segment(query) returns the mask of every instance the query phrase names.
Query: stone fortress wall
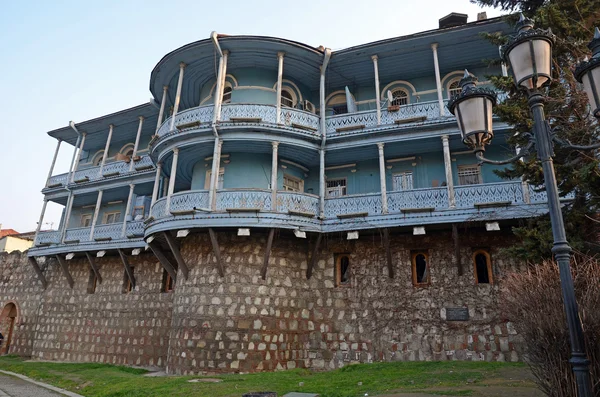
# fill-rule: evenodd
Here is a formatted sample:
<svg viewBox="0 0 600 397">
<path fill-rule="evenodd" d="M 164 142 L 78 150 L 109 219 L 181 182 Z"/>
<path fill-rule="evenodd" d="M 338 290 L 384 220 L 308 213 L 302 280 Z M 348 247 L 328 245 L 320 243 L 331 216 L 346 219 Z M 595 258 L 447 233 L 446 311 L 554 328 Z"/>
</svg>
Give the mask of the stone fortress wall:
<svg viewBox="0 0 600 397">
<path fill-rule="evenodd" d="M 297 368 L 330 369 L 357 362 L 405 360 L 461 360 L 516 361 L 520 359 L 520 337 L 502 315 L 499 299 L 501 273 L 519 269 L 521 265 L 501 256 L 499 249 L 513 238 L 506 234 L 483 232 L 477 229 L 460 229 L 462 275 L 458 276 L 450 231 L 428 231 L 428 235 L 390 234 L 390 245 L 394 266 L 394 279 L 389 278 L 382 238 L 378 235 L 361 235 L 360 239 L 348 241 L 345 235 L 333 234 L 324 237 L 312 277 L 306 280 L 306 271 L 315 240 L 294 238 L 290 231 L 278 231 L 275 236 L 265 281 L 260 276 L 267 236 L 253 229 L 251 237 L 238 237 L 232 232 L 217 233 L 225 272 L 225 278 L 219 278 L 210 241 L 206 233 L 194 233 L 181 240 L 181 251 L 190 271 L 187 281 L 180 272 L 173 292 L 162 292 L 163 269 L 151 252 L 129 257 L 137 283 L 135 291 L 124 293 L 124 268 L 118 255 L 96 258 L 103 281 L 89 294 L 90 272 L 86 258 L 78 256 L 67 262 L 75 283 L 73 290 L 69 287 L 56 260 L 48 257 L 42 266 L 49 285 L 44 291 L 24 253 L 0 254 L 0 309 L 13 301 L 19 310 L 10 352 L 39 359 L 84 362 L 100 362 L 166 368 L 169 373 L 186 374 L 209 372 L 249 372 Z M 478 248 L 490 249 L 495 284 L 476 284 L 471 254 Z M 416 288 L 412 283 L 411 254 L 415 250 L 426 250 L 429 256 L 431 285 Z M 351 281 L 345 286 L 335 286 L 335 254 L 349 254 Z M 468 321 L 447 321 L 447 308 L 467 308 Z M 6 325 L 0 318 L 0 333 Z"/>
</svg>

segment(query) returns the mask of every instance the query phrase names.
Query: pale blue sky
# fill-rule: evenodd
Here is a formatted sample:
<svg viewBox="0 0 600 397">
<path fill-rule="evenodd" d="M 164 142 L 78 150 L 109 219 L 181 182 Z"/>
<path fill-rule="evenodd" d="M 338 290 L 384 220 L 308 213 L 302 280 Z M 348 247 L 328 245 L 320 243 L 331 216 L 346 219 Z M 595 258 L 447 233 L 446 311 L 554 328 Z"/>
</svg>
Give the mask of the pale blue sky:
<svg viewBox="0 0 600 397">
<path fill-rule="evenodd" d="M 323 45 L 334 50 L 378 40 L 438 28 L 438 19 L 452 12 L 468 13 L 470 23 L 482 9 L 466 0 L 399 0 L 384 2 L 350 0 L 292 1 L 269 0 L 189 1 L 120 0 L 116 1 L 44 1 L 4 1 L 0 15 L 0 113 L 1 117 L 0 140 L 0 178 L 3 187 L 0 196 L 0 223 L 2 228 L 12 228 L 22 232 L 34 230 L 40 213 L 43 197 L 40 191 L 44 185 L 56 143 L 46 132 L 67 125 L 70 119 L 79 122 L 147 102 L 150 96 L 148 87 L 151 70 L 165 54 L 185 44 L 209 37 L 210 31 L 227 34 L 246 34 L 282 37 L 315 46 Z M 67 172 L 73 148 L 63 144 L 54 174 Z M 49 205 L 44 222 L 54 222 L 55 229 L 60 219 L 61 205 Z M 499 10 L 486 9 L 488 17 L 500 16 Z"/>
</svg>

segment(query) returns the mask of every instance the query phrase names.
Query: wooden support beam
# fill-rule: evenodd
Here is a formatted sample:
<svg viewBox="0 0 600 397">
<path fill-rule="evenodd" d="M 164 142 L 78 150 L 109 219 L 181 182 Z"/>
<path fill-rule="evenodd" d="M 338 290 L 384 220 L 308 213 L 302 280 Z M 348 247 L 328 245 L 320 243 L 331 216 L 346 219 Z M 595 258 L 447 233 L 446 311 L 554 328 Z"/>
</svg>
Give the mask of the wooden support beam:
<svg viewBox="0 0 600 397">
<path fill-rule="evenodd" d="M 463 270 L 460 255 L 460 245 L 457 224 L 452 224 L 452 235 L 454 246 L 454 251 L 455 261 L 457 268 L 458 274 L 459 276 L 463 275 Z"/>
<path fill-rule="evenodd" d="M 99 270 L 92 255 L 90 255 L 90 253 L 86 251 L 85 253 L 89 262 L 91 268 L 94 273 L 96 278 L 99 283 L 102 283 L 102 278 L 100 274 Z"/>
<path fill-rule="evenodd" d="M 47 282 L 45 277 L 35 258 L 33 257 L 28 257 L 28 259 L 33 268 L 41 282 L 44 289 L 48 288 L 47 287 Z"/>
<path fill-rule="evenodd" d="M 73 279 L 68 269 L 68 266 L 64 258 L 63 258 L 59 255 L 55 255 L 55 256 L 58 261 L 60 265 L 64 275 L 71 289 L 72 287 L 73 289 L 74 283 Z"/>
<path fill-rule="evenodd" d="M 388 272 L 389 278 L 394 278 L 394 271 L 390 246 L 389 235 L 389 231 L 386 227 L 383 230 L 383 235 L 384 245 L 386 253 Z"/>
<path fill-rule="evenodd" d="M 322 239 L 322 235 L 323 234 L 319 233 L 314 247 L 312 255 L 308 264 L 307 270 L 306 273 L 306 278 L 309 279 L 311 278 L 313 269 L 317 259 L 321 241 Z"/>
<path fill-rule="evenodd" d="M 212 228 L 208 228 L 210 238 L 217 264 L 217 269 L 220 276 L 220 277 L 224 277 L 224 271 L 221 259 L 220 253 L 220 249 L 215 232 Z"/>
<path fill-rule="evenodd" d="M 271 228 L 268 236 L 266 249 L 264 257 L 263 266 L 261 270 L 261 276 L 263 280 L 265 280 L 268 267 L 268 264 L 271 250 L 274 236 L 275 230 L 274 228 Z"/>
<path fill-rule="evenodd" d="M 134 276 L 125 254 L 122 250 L 123 249 L 118 249 L 118 252 L 124 265 L 125 271 L 129 280 L 131 284 L 131 290 L 135 289 L 136 284 Z"/>
<path fill-rule="evenodd" d="M 175 267 L 171 263 L 162 251 L 156 242 L 151 243 L 147 243 L 163 267 L 169 274 L 175 283 L 177 278 L 177 271 Z"/>
<path fill-rule="evenodd" d="M 177 243 L 172 235 L 168 232 L 164 232 L 164 236 L 173 255 L 176 261 L 177 261 L 178 267 L 182 272 L 186 280 L 188 279 L 189 270 L 182 256 Z"/>
</svg>

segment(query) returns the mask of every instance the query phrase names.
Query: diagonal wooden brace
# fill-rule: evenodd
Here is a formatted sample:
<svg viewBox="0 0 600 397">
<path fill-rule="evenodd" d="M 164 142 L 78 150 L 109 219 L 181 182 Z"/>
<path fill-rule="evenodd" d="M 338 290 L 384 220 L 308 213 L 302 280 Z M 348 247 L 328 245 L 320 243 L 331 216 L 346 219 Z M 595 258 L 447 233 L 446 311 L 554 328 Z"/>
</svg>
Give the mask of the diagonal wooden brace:
<svg viewBox="0 0 600 397">
<path fill-rule="evenodd" d="M 89 262 L 91 268 L 94 273 L 96 278 L 99 283 L 102 283 L 102 278 L 100 274 L 99 270 L 95 262 L 95 260 L 93 256 L 88 252 L 86 251 L 85 253 Z"/>
<path fill-rule="evenodd" d="M 135 289 L 136 284 L 135 279 L 127 258 L 125 254 L 122 250 L 123 249 L 118 249 L 118 252 L 124 265 L 125 271 L 129 280 L 131 284 L 131 290 Z"/>
<path fill-rule="evenodd" d="M 151 249 L 163 267 L 169 274 L 174 282 L 176 283 L 177 277 L 177 271 L 166 256 L 158 245 L 154 242 L 148 244 Z"/>
<path fill-rule="evenodd" d="M 269 232 L 269 233 L 267 241 L 267 245 L 265 253 L 263 265 L 261 271 L 261 276 L 263 280 L 265 280 L 268 267 L 268 264 L 271 250 L 274 236 L 275 229 L 271 228 Z"/>
<path fill-rule="evenodd" d="M 224 277 L 224 271 L 221 259 L 220 252 L 220 248 L 217 239 L 216 234 L 212 228 L 208 228 L 210 238 L 217 264 L 217 269 L 220 277 Z"/>
<path fill-rule="evenodd" d="M 47 282 L 45 277 L 35 258 L 36 257 L 28 257 L 28 259 L 33 268 L 41 282 L 44 289 L 48 288 L 47 287 Z"/>
<path fill-rule="evenodd" d="M 68 266 L 64 258 L 63 258 L 59 255 L 55 255 L 55 256 L 58 261 L 60 265 L 64 275 L 71 289 L 72 287 L 73 289 L 74 283 L 73 279 L 68 269 Z"/>
<path fill-rule="evenodd" d="M 323 234 L 319 233 L 314 247 L 312 255 L 308 264 L 307 270 L 306 273 L 306 278 L 309 279 L 311 278 L 313 269 L 317 259 L 321 241 L 322 239 L 322 235 Z"/>
<path fill-rule="evenodd" d="M 189 271 L 187 266 L 182 256 L 178 245 L 173 236 L 168 232 L 163 232 L 164 236 L 173 255 L 178 265 L 178 267 L 182 272 L 186 280 L 188 279 L 188 275 Z"/>
</svg>

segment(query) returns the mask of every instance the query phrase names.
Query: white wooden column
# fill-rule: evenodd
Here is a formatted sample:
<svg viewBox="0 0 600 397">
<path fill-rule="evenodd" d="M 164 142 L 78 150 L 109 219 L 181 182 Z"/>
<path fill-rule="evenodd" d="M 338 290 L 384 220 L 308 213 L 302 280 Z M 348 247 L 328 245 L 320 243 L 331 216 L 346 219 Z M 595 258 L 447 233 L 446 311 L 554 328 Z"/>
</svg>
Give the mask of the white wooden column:
<svg viewBox="0 0 600 397">
<path fill-rule="evenodd" d="M 115 125 L 111 124 L 109 126 L 109 132 L 104 151 L 101 163 L 99 174 L 102 176 L 102 172 L 107 158 L 108 157 L 109 149 L 112 137 L 114 126 Z"/>
<path fill-rule="evenodd" d="M 437 50 L 438 46 L 438 43 L 432 43 L 431 46 L 433 54 L 436 82 L 437 94 L 438 98 L 439 106 L 440 117 L 443 117 L 445 114 L 444 104 L 442 90 L 440 73 L 439 66 Z"/>
<path fill-rule="evenodd" d="M 325 150 L 321 148 L 319 151 L 320 161 L 319 187 L 320 205 L 319 215 L 322 220 L 325 216 L 324 211 L 325 202 L 324 200 L 326 195 L 325 188 Z M 325 117 L 322 114 L 321 117 Z"/>
<path fill-rule="evenodd" d="M 280 116 L 281 106 L 281 98 L 282 84 L 283 70 L 284 52 L 277 52 L 278 62 L 278 70 L 276 90 L 276 123 L 280 125 L 281 119 L 281 114 Z"/>
<path fill-rule="evenodd" d="M 133 220 L 131 216 L 130 216 L 132 200 L 133 200 L 134 188 L 134 184 L 129 185 L 130 189 L 129 194 L 126 206 L 125 214 L 124 215 L 122 228 L 121 237 L 125 239 L 126 233 L 127 222 Z"/>
<path fill-rule="evenodd" d="M 276 202 L 277 198 L 278 171 L 278 148 L 279 142 L 275 141 L 272 144 L 272 161 L 271 184 L 271 192 L 272 190 L 271 199 L 271 209 L 276 212 L 277 206 Z"/>
<path fill-rule="evenodd" d="M 374 55 L 370 58 L 372 58 L 374 67 L 375 89 L 376 93 L 376 102 L 377 120 L 377 125 L 381 125 L 380 92 L 380 86 L 378 68 L 378 55 Z"/>
<path fill-rule="evenodd" d="M 180 68 L 179 75 L 176 94 L 174 104 L 173 113 L 171 119 L 169 131 L 172 131 L 174 128 L 175 118 L 178 112 L 180 102 L 181 94 L 184 72 L 186 64 L 182 62 L 179 64 Z"/>
<path fill-rule="evenodd" d="M 71 179 L 71 175 L 73 171 L 73 168 L 80 141 L 81 141 L 81 134 L 78 133 L 78 135 L 75 146 L 74 147 L 74 151 L 72 157 L 71 163 L 69 169 L 67 180 L 65 184 L 66 184 L 67 186 Z"/>
<path fill-rule="evenodd" d="M 133 171 L 134 167 L 134 158 L 137 154 L 141 134 L 144 120 L 144 116 L 139 116 L 139 123 L 135 141 L 132 155 L 130 161 L 130 172 Z"/>
<path fill-rule="evenodd" d="M 220 120 L 221 116 L 222 105 L 224 89 L 225 87 L 227 67 L 229 51 L 224 49 L 223 53 L 221 74 L 220 75 L 220 80 L 219 91 L 214 94 L 218 95 L 217 116 L 217 120 Z"/>
<path fill-rule="evenodd" d="M 220 169 L 220 160 L 222 145 L 223 142 L 219 139 L 215 137 L 215 145 L 213 153 L 213 159 L 211 172 L 211 176 L 209 188 L 209 205 L 212 211 L 216 210 L 216 192 L 218 185 L 218 176 Z"/>
<path fill-rule="evenodd" d="M 169 184 L 167 196 L 166 209 L 166 213 L 169 214 L 171 201 L 171 197 L 174 191 L 176 178 L 179 149 L 174 147 L 173 151 L 173 155 L 171 169 L 171 174 L 169 178 Z"/>
<path fill-rule="evenodd" d="M 220 92 L 222 92 L 222 87 L 221 89 L 222 84 L 223 64 L 223 55 L 219 59 L 216 80 L 216 85 L 214 94 L 213 99 L 213 127 L 220 118 L 219 105 L 221 97 Z M 217 144 L 215 141 L 215 149 Z"/>
<path fill-rule="evenodd" d="M 75 174 L 78 168 L 79 163 L 81 158 L 81 156 L 84 146 L 87 134 L 84 132 L 82 132 L 82 138 L 73 167 L 73 170 L 71 174 L 71 178 L 69 182 L 72 183 L 74 180 Z"/>
<path fill-rule="evenodd" d="M 103 194 L 103 190 L 99 190 L 95 208 L 93 217 L 90 230 L 90 236 L 89 238 L 91 242 L 93 239 L 94 231 L 97 221 L 102 200 Z"/>
<path fill-rule="evenodd" d="M 158 194 L 160 185 L 160 180 L 162 168 L 162 163 L 158 162 L 156 169 L 156 173 L 153 190 L 151 204 L 151 209 L 156 202 L 158 198 Z M 152 215 L 151 212 L 150 215 Z"/>
<path fill-rule="evenodd" d="M 445 169 L 446 182 L 448 193 L 449 208 L 455 208 L 456 206 L 453 178 L 451 158 L 449 146 L 449 139 L 448 135 L 442 135 L 444 163 Z"/>
<path fill-rule="evenodd" d="M 44 198 L 43 205 L 39 219 L 36 229 L 34 241 L 35 244 L 37 241 L 37 237 L 40 231 L 42 226 L 45 213 L 47 205 L 47 198 Z"/>
<path fill-rule="evenodd" d="M 67 207 L 65 213 L 65 217 L 63 225 L 63 227 L 61 235 L 61 242 L 64 242 L 65 237 L 69 222 L 73 203 L 74 199 L 74 195 L 72 191 L 67 202 Z"/>
<path fill-rule="evenodd" d="M 164 114 L 165 106 L 167 98 L 168 86 L 166 85 L 164 86 L 163 87 L 163 93 L 160 108 L 156 127 L 155 134 L 157 133 L 162 123 Z"/>
<path fill-rule="evenodd" d="M 381 189 L 382 211 L 383 214 L 388 214 L 387 194 L 386 177 L 385 170 L 384 143 L 377 143 L 379 158 L 379 165 L 380 181 Z"/>
<path fill-rule="evenodd" d="M 46 184 L 46 188 L 49 184 L 49 182 L 53 172 L 57 158 L 62 141 L 61 139 L 58 139 L 58 141 L 53 158 L 48 174 Z"/>
</svg>

